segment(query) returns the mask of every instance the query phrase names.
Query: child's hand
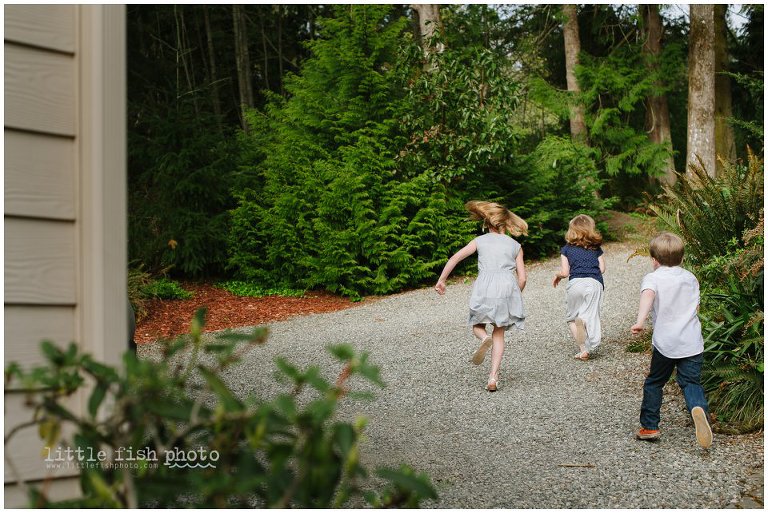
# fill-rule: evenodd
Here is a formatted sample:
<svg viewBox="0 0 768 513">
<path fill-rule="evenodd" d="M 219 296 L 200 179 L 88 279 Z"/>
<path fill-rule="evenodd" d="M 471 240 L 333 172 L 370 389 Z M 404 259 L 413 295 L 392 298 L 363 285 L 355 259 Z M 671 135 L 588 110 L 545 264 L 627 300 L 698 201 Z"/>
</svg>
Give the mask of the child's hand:
<svg viewBox="0 0 768 513">
<path fill-rule="evenodd" d="M 444 281 L 438 281 L 434 288 L 436 290 L 438 294 L 443 295 L 445 294 L 446 289 L 446 285 Z"/>
<path fill-rule="evenodd" d="M 632 334 L 635 335 L 639 334 L 644 331 L 644 323 L 637 323 L 632 326 L 631 329 Z"/>
<path fill-rule="evenodd" d="M 557 287 L 562 278 L 559 274 L 556 274 L 554 279 L 553 282 L 553 287 Z"/>
</svg>

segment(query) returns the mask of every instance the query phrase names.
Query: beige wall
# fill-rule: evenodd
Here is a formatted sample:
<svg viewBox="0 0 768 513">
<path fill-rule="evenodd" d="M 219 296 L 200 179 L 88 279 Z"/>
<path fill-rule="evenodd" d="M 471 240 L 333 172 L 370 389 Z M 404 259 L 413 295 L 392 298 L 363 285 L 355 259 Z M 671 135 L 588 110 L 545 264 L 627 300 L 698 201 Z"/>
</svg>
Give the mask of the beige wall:
<svg viewBox="0 0 768 513">
<path fill-rule="evenodd" d="M 126 291 L 126 239 L 125 6 L 116 5 L 4 5 L 5 97 L 4 143 L 4 254 L 5 270 L 4 329 L 5 365 L 14 360 L 28 366 L 41 362 L 38 343 L 46 338 L 62 344 L 74 341 L 101 361 L 116 363 L 127 346 Z M 35 480 L 51 477 L 40 458 L 41 443 L 35 429 L 27 429 L 14 438 L 5 453 L 11 456 L 16 472 L 5 465 L 6 505 L 19 496 L 16 486 L 8 486 L 18 479 Z M 5 389 L 5 432 L 29 416 L 23 409 L 22 395 Z M 53 489 L 65 494 L 72 489 L 61 470 Z M 74 408 L 81 408 L 82 398 L 75 398 Z"/>
</svg>

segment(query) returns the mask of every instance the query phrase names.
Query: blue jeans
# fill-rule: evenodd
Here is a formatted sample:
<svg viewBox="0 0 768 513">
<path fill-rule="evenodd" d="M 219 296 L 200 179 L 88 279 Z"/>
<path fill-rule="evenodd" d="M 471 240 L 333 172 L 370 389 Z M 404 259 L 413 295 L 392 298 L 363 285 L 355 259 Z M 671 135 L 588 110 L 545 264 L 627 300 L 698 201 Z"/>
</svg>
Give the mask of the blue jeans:
<svg viewBox="0 0 768 513">
<path fill-rule="evenodd" d="M 654 348 L 651 361 L 649 374 L 644 383 L 640 419 L 641 426 L 647 429 L 656 430 L 659 424 L 663 393 L 663 387 L 668 381 L 674 369 L 677 368 L 677 382 L 683 393 L 689 413 L 695 406 L 701 406 L 708 414 L 708 407 L 701 381 L 701 369 L 703 361 L 703 353 L 689 357 L 677 359 L 667 358 Z"/>
</svg>

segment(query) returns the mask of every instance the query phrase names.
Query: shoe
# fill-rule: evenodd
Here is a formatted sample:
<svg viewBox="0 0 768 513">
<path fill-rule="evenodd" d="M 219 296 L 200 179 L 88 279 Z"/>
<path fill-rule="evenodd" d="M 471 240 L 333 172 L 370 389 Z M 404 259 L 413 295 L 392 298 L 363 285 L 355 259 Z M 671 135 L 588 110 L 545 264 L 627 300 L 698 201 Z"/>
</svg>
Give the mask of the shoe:
<svg viewBox="0 0 768 513">
<path fill-rule="evenodd" d="M 661 435 L 660 430 L 656 429 L 657 430 L 653 430 L 642 428 L 636 433 L 636 438 L 640 440 L 649 440 L 653 441 L 659 439 Z"/>
<path fill-rule="evenodd" d="M 487 352 L 493 344 L 492 336 L 487 336 L 482 342 L 474 354 L 472 358 L 472 362 L 476 365 L 480 365 L 484 360 Z"/>
<path fill-rule="evenodd" d="M 486 386 L 486 390 L 489 392 L 493 392 L 497 391 L 497 380 L 490 380 Z"/>
<path fill-rule="evenodd" d="M 580 318 L 576 318 L 574 321 L 576 328 L 576 335 L 575 340 L 577 345 L 583 346 L 585 341 L 587 337 L 587 333 L 586 328 L 584 321 Z"/>
<path fill-rule="evenodd" d="M 574 358 L 581 361 L 588 361 L 589 359 L 589 353 L 585 351 L 585 352 L 574 355 Z"/>
<path fill-rule="evenodd" d="M 690 411 L 696 428 L 696 437 L 700 446 L 704 448 L 709 448 L 711 445 L 713 440 L 713 436 L 711 428 L 708 422 L 706 413 L 702 407 L 696 406 Z"/>
</svg>

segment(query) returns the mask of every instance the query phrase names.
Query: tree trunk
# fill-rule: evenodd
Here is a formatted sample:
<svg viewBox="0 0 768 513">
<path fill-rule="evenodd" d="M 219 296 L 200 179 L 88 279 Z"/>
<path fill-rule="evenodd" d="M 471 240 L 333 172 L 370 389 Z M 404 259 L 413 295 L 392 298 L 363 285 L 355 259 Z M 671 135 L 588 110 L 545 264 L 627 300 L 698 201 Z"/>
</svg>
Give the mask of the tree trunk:
<svg viewBox="0 0 768 513">
<path fill-rule="evenodd" d="M 691 174 L 690 165 L 701 165 L 710 176 L 715 176 L 716 165 L 715 140 L 715 86 L 714 5 L 690 5 L 690 26 L 688 67 L 689 87 L 688 110 L 688 129 L 686 155 L 686 172 Z"/>
<path fill-rule="evenodd" d="M 715 34 L 714 38 L 715 52 L 715 149 L 718 160 L 716 162 L 716 173 L 719 174 L 722 170 L 722 164 L 719 159 L 732 162 L 736 157 L 735 137 L 733 128 L 729 121 L 733 116 L 730 77 L 721 73 L 728 70 L 727 33 L 726 18 L 727 5 L 717 4 L 714 7 L 714 20 Z"/>
<path fill-rule="evenodd" d="M 221 131 L 222 115 L 222 110 L 219 91 L 215 56 L 215 52 L 209 14 L 207 5 L 203 5 L 203 9 L 208 58 L 209 79 L 210 83 L 212 104 L 215 116 L 217 120 L 219 131 Z"/>
<path fill-rule="evenodd" d="M 247 108 L 253 106 L 253 96 L 251 84 L 250 67 L 247 33 L 245 19 L 241 5 L 232 5 L 235 46 L 236 64 L 237 70 L 239 95 L 241 110 L 241 124 L 246 133 L 248 129 L 245 113 Z"/>
<path fill-rule="evenodd" d="M 658 144 L 666 144 L 670 150 L 661 180 L 665 185 L 671 185 L 675 183 L 676 179 L 671 137 L 669 108 L 666 95 L 662 94 L 657 96 L 651 96 L 647 97 L 646 127 L 651 141 Z M 643 51 L 649 71 L 653 75 L 658 74 L 658 60 L 661 54 L 663 30 L 658 4 L 642 4 L 638 7 L 642 15 L 644 30 L 644 38 Z M 658 80 L 655 84 L 660 90 L 663 86 L 662 81 Z"/>
<path fill-rule="evenodd" d="M 284 75 L 283 62 L 283 42 L 282 44 L 283 36 L 282 38 L 283 21 L 282 6 L 277 4 L 278 24 L 277 28 L 278 48 L 278 63 L 279 69 L 278 78 L 280 82 L 280 89 L 281 95 L 285 95 L 283 80 Z"/>
<path fill-rule="evenodd" d="M 424 69 L 429 70 L 433 66 L 430 62 L 429 56 L 434 53 L 442 53 L 444 49 L 444 45 L 439 42 L 436 46 L 432 46 L 432 39 L 436 31 L 442 30 L 442 25 L 439 8 L 439 4 L 411 4 L 410 6 L 417 15 L 419 28 L 418 37 L 419 41 L 424 52 L 425 60 Z"/>
<path fill-rule="evenodd" d="M 575 67 L 579 64 L 578 57 L 580 50 L 580 43 L 576 5 L 572 4 L 567 4 L 562 6 L 562 10 L 566 20 L 563 27 L 565 50 L 566 78 L 568 91 L 573 95 L 570 111 L 570 124 L 572 140 L 587 143 L 587 131 L 584 119 L 584 110 L 575 97 L 580 93 L 579 85 L 575 75 Z"/>
</svg>

